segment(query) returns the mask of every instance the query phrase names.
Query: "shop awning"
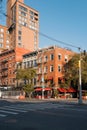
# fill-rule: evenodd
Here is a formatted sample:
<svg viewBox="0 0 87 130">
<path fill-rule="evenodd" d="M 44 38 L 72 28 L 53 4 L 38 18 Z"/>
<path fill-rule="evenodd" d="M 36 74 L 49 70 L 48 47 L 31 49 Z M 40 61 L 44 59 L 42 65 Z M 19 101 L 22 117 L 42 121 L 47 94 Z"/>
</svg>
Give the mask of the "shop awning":
<svg viewBox="0 0 87 130">
<path fill-rule="evenodd" d="M 45 86 L 44 91 L 50 91 L 52 89 L 48 87 L 46 87 Z M 36 88 L 35 91 L 42 91 L 43 88 Z"/>
<path fill-rule="evenodd" d="M 68 92 L 73 93 L 71 92 L 75 92 L 77 91 L 73 88 L 71 87 L 67 89 L 63 88 L 58 88 L 58 91 L 61 92 Z"/>
<path fill-rule="evenodd" d="M 68 91 L 64 88 L 58 88 L 58 91 L 61 92 L 66 92 Z"/>
<path fill-rule="evenodd" d="M 73 88 L 71 87 L 67 89 L 67 92 L 72 92 L 70 93 L 75 92 L 77 91 Z"/>
<path fill-rule="evenodd" d="M 63 93 L 67 91 L 63 88 L 58 88 L 58 91 Z"/>
<path fill-rule="evenodd" d="M 35 91 L 42 91 L 42 88 L 35 88 Z"/>
<path fill-rule="evenodd" d="M 48 87 L 47 87 L 43 89 L 46 91 L 50 91 L 52 89 Z"/>
</svg>

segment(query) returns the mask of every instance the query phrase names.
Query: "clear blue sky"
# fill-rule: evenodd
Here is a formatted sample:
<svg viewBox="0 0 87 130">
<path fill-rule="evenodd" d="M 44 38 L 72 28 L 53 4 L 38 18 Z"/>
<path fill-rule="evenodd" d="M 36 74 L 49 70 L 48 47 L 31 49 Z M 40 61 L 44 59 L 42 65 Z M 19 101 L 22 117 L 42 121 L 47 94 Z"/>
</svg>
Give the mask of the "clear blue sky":
<svg viewBox="0 0 87 130">
<path fill-rule="evenodd" d="M 84 49 L 87 50 L 87 0 L 24 0 L 25 4 L 26 4 L 39 11 L 40 15 L 40 32 L 57 40 L 59 40 L 75 46 L 81 47 L 84 51 Z M 40 47 L 46 47 L 52 45 L 58 45 L 62 47 L 66 47 L 71 49 L 75 51 L 79 51 L 75 48 L 71 48 L 73 47 L 67 45 L 61 44 L 57 42 L 47 39 L 47 38 L 40 35 L 39 42 L 40 40 Z M 4 3 L 5 0 L 3 0 Z M 1 19 L 0 22 L 1 24 Z"/>
</svg>

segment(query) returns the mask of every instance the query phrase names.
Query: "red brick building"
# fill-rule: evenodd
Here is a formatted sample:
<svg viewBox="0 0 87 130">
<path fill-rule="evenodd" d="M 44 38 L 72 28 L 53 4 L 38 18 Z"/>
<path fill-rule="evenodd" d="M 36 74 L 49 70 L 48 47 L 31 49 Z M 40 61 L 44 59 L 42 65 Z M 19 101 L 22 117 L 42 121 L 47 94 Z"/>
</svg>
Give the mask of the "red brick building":
<svg viewBox="0 0 87 130">
<path fill-rule="evenodd" d="M 56 46 L 52 46 L 50 47 L 41 49 L 37 52 L 34 52 L 23 55 L 23 61 L 22 63 L 25 68 L 31 68 L 31 67 L 35 69 L 37 74 L 36 79 L 32 80 L 36 83 L 34 85 L 39 87 L 43 85 L 47 87 L 53 86 L 54 87 L 59 87 L 59 85 L 61 81 L 62 80 L 64 75 L 63 72 L 63 68 L 64 64 L 66 64 L 74 53 L 74 52 L 71 51 L 67 49 L 61 48 Z M 43 82 L 44 80 L 44 84 Z"/>
<path fill-rule="evenodd" d="M 11 48 L 19 47 L 22 48 L 28 49 L 33 51 L 37 49 L 38 47 L 39 40 L 38 39 L 39 23 L 39 15 L 38 11 L 24 4 L 24 0 L 7 0 L 7 15 L 8 17 L 6 18 L 7 22 L 6 22 L 10 35 L 10 40 Z"/>
<path fill-rule="evenodd" d="M 74 53 L 75 52 L 73 52 L 70 50 L 64 48 L 56 47 L 58 46 L 54 46 L 46 48 L 40 50 L 38 53 L 38 68 L 37 72 L 38 76 L 38 87 L 41 83 L 42 81 L 43 83 L 42 79 L 43 81 L 44 79 L 44 86 L 50 86 L 59 87 L 59 85 L 61 81 L 62 80 L 64 75 L 63 72 L 63 68 L 64 64 L 66 64 Z"/>
<path fill-rule="evenodd" d="M 21 61 L 22 61 L 22 55 L 30 51 L 28 50 L 26 50 L 22 48 L 16 48 L 12 50 L 7 50 L 3 51 L 0 55 L 0 86 L 14 86 L 12 87 L 16 86 L 16 79 L 15 81 L 16 76 L 15 72 L 17 63 Z"/>
<path fill-rule="evenodd" d="M 0 54 L 2 50 L 6 49 L 10 49 L 9 35 L 8 28 L 5 26 L 0 25 Z"/>
</svg>

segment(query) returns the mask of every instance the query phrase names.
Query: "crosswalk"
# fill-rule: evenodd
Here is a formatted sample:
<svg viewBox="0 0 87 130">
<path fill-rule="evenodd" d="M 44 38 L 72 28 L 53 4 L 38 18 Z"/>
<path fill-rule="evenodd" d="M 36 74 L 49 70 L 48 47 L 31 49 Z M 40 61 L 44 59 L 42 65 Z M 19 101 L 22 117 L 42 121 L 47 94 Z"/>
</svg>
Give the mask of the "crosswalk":
<svg viewBox="0 0 87 130">
<path fill-rule="evenodd" d="M 43 111 L 47 109 L 51 110 L 49 109 L 63 108 L 67 107 L 67 106 L 65 103 L 64 105 L 62 104 L 63 105 L 59 104 L 45 103 L 36 103 L 34 104 L 21 104 L 9 105 L 1 107 L 0 108 L 0 118 L 3 118 L 10 115 L 15 115 L 28 112 L 29 111 L 37 111 L 42 110 Z"/>
<path fill-rule="evenodd" d="M 24 103 L 25 104 L 18 103 L 20 104 L 5 105 L 7 106 L 0 107 L 0 119 L 6 117 L 10 115 L 17 115 L 22 113 L 26 113 L 30 111 L 47 111 L 48 110 L 49 111 L 54 109 L 55 110 L 59 110 L 59 109 L 63 110 L 67 109 L 65 110 L 73 109 L 71 110 L 76 110 L 73 104 L 72 105 L 68 104 L 64 104 L 52 103 L 26 103 L 28 104 Z M 78 111 L 80 110 L 78 109 L 77 109 Z"/>
</svg>

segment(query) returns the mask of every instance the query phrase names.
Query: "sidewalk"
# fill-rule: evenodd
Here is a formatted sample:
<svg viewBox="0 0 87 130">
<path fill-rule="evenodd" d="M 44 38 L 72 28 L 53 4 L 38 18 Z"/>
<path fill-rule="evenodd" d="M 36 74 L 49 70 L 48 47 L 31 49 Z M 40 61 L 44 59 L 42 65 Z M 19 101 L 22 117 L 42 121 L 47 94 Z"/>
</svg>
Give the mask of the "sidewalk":
<svg viewBox="0 0 87 130">
<path fill-rule="evenodd" d="M 1 99 L 0 100 L 5 100 L 13 102 L 17 101 L 15 102 L 35 102 L 33 103 L 42 102 L 47 102 L 58 103 L 56 102 L 60 103 L 64 103 L 75 104 L 79 104 L 78 99 L 79 98 L 72 98 L 64 99 L 58 98 L 54 99 L 56 98 L 42 99 L 37 99 L 33 98 L 29 99 L 30 98 L 20 99 L 12 99 L 10 98 L 6 99 L 8 98 L 4 99 L 3 98 Z M 86 104 L 87 106 L 87 100 L 82 100 L 82 104 Z"/>
</svg>

